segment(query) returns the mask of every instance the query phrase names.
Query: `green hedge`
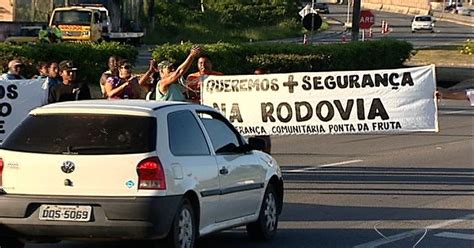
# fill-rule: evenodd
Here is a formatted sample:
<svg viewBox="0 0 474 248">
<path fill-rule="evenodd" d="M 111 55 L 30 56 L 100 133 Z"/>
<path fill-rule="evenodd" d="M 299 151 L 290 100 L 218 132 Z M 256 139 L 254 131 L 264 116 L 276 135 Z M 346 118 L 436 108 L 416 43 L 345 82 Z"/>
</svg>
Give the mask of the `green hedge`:
<svg viewBox="0 0 474 248">
<path fill-rule="evenodd" d="M 94 84 L 98 83 L 101 73 L 107 69 L 107 61 L 109 56 L 113 55 L 130 60 L 133 63 L 136 59 L 138 52 L 136 48 L 132 46 L 119 44 L 114 42 L 104 42 L 99 44 L 85 43 L 73 43 L 21 45 L 13 45 L 5 43 L 0 43 L 0 62 L 4 69 L 4 73 L 7 68 L 8 61 L 14 58 L 20 58 L 26 65 L 26 77 L 31 78 L 36 72 L 36 66 L 39 61 L 43 61 L 47 62 L 52 61 L 72 60 L 78 69 L 78 76 L 79 80 Z"/>
<path fill-rule="evenodd" d="M 211 57 L 215 70 L 228 74 L 245 74 L 252 73 L 256 67 L 264 67 L 275 73 L 306 71 L 327 71 L 350 70 L 383 69 L 403 67 L 403 62 L 412 55 L 413 47 L 409 42 L 388 39 L 373 41 L 341 43 L 318 45 L 284 44 L 267 43 L 253 44 L 235 44 L 221 43 L 204 45 L 204 51 Z M 188 43 L 180 45 L 165 44 L 157 47 L 153 50 L 153 58 L 159 61 L 165 59 L 179 62 L 184 61 L 192 45 Z M 192 70 L 197 70 L 194 64 Z"/>
</svg>

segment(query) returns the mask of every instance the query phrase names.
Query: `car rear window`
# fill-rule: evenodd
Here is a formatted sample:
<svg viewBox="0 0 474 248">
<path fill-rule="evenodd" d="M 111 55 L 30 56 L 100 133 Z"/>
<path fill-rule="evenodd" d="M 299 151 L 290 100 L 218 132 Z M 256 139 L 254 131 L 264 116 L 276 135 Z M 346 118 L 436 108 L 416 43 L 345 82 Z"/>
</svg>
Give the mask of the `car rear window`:
<svg viewBox="0 0 474 248">
<path fill-rule="evenodd" d="M 29 115 L 7 138 L 2 145 L 2 149 L 37 153 L 60 154 L 77 154 L 81 155 L 104 154 L 120 154 L 143 153 L 155 150 L 156 146 L 156 119 L 152 117 L 146 117 L 119 115 L 73 114 L 66 115 L 58 114 L 53 114 L 49 115 Z"/>
<path fill-rule="evenodd" d="M 415 20 L 418 21 L 423 21 L 427 22 L 431 21 L 431 17 L 416 17 Z"/>
</svg>

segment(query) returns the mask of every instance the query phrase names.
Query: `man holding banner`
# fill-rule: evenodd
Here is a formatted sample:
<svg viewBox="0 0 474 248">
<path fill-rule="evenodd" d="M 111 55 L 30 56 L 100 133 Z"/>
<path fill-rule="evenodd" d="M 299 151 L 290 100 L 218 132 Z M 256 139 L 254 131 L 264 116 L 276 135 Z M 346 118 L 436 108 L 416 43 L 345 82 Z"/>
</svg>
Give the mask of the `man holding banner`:
<svg viewBox="0 0 474 248">
<path fill-rule="evenodd" d="M 467 100 L 469 101 L 471 106 L 474 106 L 474 89 L 465 89 L 467 90 L 447 91 L 437 91 L 436 94 L 439 99 L 443 99 L 460 100 Z"/>
</svg>

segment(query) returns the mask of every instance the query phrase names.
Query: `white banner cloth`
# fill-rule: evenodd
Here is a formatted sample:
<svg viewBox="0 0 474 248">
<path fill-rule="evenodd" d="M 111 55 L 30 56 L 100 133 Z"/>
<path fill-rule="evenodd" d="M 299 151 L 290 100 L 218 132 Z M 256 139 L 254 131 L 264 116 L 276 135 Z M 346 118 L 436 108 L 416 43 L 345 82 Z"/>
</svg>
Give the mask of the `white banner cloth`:
<svg viewBox="0 0 474 248">
<path fill-rule="evenodd" d="M 45 79 L 38 79 L 34 80 L 20 80 L 0 81 L 0 144 L 27 115 L 31 110 L 44 104 L 48 94 L 47 87 L 45 87 Z"/>
<path fill-rule="evenodd" d="M 315 134 L 400 133 L 420 131 L 438 132 L 437 105 L 434 95 L 436 89 L 435 68 L 433 64 L 429 66 L 386 70 L 358 71 L 315 72 L 256 75 L 210 76 L 203 81 L 201 93 L 202 103 L 220 110 L 243 135 L 311 135 Z"/>
</svg>

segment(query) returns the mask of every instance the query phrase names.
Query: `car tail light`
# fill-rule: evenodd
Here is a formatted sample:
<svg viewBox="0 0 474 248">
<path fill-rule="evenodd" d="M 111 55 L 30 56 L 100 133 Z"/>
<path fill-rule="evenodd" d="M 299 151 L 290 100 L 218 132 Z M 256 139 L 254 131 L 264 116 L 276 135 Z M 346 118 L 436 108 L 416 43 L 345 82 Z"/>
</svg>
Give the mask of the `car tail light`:
<svg viewBox="0 0 474 248">
<path fill-rule="evenodd" d="M 4 165 L 3 160 L 4 159 L 0 158 L 0 187 L 1 187 L 3 186 L 2 179 Z"/>
<path fill-rule="evenodd" d="M 158 157 L 151 157 L 141 161 L 137 167 L 138 178 L 139 177 L 138 189 L 155 190 L 162 190 L 166 189 L 166 183 L 164 170 Z"/>
</svg>

